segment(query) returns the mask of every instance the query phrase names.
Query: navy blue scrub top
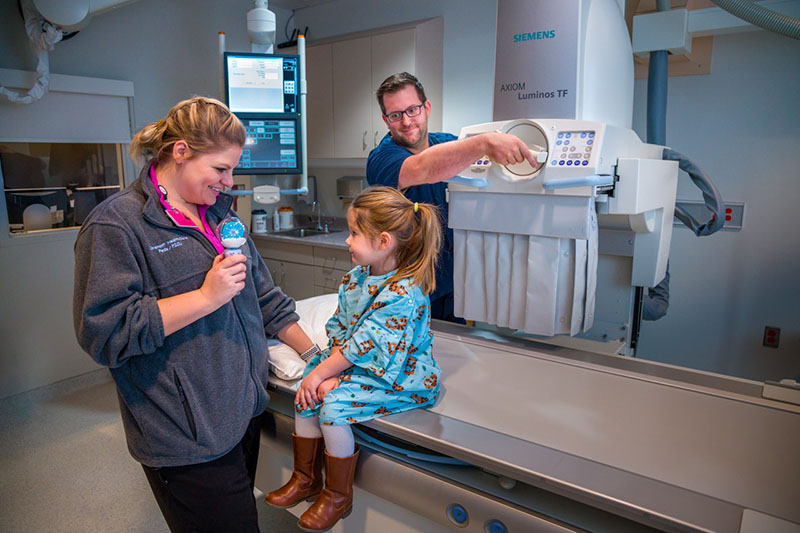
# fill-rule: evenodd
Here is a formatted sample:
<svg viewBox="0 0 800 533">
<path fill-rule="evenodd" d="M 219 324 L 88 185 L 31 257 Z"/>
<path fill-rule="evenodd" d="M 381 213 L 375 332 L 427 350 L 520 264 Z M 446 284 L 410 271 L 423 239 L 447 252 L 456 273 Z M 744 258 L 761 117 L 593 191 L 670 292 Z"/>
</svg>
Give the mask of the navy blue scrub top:
<svg viewBox="0 0 800 533">
<path fill-rule="evenodd" d="M 444 240 L 440 256 L 440 261 L 436 276 L 436 290 L 431 296 L 431 300 L 435 300 L 439 297 L 453 292 L 453 237 L 452 230 L 448 228 L 448 207 L 446 199 L 447 184 L 442 182 L 431 184 L 426 184 L 409 187 L 403 190 L 405 196 L 414 202 L 434 204 L 439 207 L 443 222 Z M 371 151 L 368 157 L 366 170 L 367 180 L 370 185 L 381 185 L 398 188 L 399 173 L 405 159 L 413 155 L 409 150 L 395 143 L 387 133 L 376 148 Z M 456 140 L 456 136 L 446 133 L 428 133 L 428 141 L 430 146 L 445 142 Z"/>
</svg>

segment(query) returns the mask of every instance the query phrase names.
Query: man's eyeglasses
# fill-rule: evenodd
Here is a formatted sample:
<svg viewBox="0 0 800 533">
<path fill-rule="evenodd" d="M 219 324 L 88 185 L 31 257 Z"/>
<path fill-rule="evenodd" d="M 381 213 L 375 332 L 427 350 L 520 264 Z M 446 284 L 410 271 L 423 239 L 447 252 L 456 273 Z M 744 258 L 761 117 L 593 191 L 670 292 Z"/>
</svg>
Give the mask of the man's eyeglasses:
<svg viewBox="0 0 800 533">
<path fill-rule="evenodd" d="M 415 117 L 419 115 L 424 107 L 424 103 L 417 105 L 413 105 L 402 111 L 398 111 L 389 113 L 384 115 L 390 123 L 394 123 L 402 120 L 403 114 L 407 115 L 409 117 Z"/>
</svg>

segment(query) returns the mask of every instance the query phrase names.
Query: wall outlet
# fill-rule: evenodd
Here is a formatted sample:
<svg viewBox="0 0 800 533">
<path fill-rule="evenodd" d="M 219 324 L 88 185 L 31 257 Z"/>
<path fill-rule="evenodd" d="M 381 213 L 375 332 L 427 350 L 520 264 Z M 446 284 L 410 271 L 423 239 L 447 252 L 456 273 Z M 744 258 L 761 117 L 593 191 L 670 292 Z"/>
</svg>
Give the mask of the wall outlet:
<svg viewBox="0 0 800 533">
<path fill-rule="evenodd" d="M 763 341 L 763 346 L 775 348 L 778 348 L 779 344 L 780 332 L 780 328 L 772 326 L 765 326 Z"/>
</svg>

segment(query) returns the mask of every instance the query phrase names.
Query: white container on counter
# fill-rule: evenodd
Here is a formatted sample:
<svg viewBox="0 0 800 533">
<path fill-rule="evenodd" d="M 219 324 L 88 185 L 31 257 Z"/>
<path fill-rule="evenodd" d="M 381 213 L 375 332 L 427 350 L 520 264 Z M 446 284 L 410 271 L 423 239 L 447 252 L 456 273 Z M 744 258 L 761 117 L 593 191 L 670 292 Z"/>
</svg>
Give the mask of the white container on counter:
<svg viewBox="0 0 800 533">
<path fill-rule="evenodd" d="M 266 211 L 260 209 L 252 211 L 252 233 L 258 233 L 262 234 L 267 233 L 267 216 Z"/>
<path fill-rule="evenodd" d="M 292 207 L 287 206 L 283 206 L 278 209 L 280 221 L 280 226 L 281 230 L 285 230 L 294 228 L 294 211 Z"/>
</svg>

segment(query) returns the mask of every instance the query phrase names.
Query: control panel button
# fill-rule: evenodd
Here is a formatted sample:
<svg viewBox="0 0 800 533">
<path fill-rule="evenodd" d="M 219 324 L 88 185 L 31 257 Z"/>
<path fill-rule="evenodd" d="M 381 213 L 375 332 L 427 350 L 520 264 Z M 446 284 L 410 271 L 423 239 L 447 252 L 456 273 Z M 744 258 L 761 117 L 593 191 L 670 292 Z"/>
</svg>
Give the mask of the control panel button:
<svg viewBox="0 0 800 533">
<path fill-rule="evenodd" d="M 486 522 L 484 529 L 484 533 L 508 533 L 507 527 L 500 521 L 496 519 L 493 519 Z"/>
<path fill-rule="evenodd" d="M 455 524 L 459 526 L 463 526 L 467 524 L 469 519 L 467 511 L 462 505 L 455 503 L 452 504 L 447 507 L 447 515 L 450 520 Z"/>
</svg>

